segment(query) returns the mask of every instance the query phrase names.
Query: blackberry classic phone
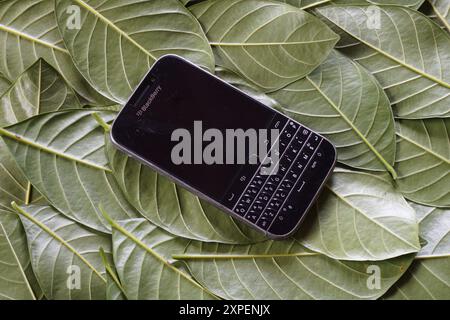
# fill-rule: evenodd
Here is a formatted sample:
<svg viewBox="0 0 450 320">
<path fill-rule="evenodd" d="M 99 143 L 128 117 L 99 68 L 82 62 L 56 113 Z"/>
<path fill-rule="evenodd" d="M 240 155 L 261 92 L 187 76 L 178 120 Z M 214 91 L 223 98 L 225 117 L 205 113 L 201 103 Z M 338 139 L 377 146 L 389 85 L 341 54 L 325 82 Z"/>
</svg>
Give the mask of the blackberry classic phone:
<svg viewBox="0 0 450 320">
<path fill-rule="evenodd" d="M 111 138 L 114 145 L 127 154 L 171 179 L 176 183 L 216 206 L 223 211 L 265 233 L 269 238 L 278 239 L 287 237 L 296 231 L 333 169 L 336 161 L 336 148 L 324 137 L 296 121 L 267 106 L 199 67 L 176 55 L 165 55 L 156 62 L 138 86 L 115 120 L 111 130 Z"/>
</svg>

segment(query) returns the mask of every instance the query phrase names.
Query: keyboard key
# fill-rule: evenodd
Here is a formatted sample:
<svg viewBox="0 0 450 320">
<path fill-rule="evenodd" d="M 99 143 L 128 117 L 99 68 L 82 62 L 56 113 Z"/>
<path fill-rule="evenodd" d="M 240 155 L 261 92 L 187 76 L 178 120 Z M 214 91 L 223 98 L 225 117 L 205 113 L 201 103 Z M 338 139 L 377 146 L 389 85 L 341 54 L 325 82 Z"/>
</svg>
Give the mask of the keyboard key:
<svg viewBox="0 0 450 320">
<path fill-rule="evenodd" d="M 266 230 L 270 225 L 272 221 L 268 217 L 262 216 L 261 217 L 257 222 L 257 225 L 263 229 L 265 229 Z"/>
<path fill-rule="evenodd" d="M 254 197 L 257 195 L 260 189 L 258 188 L 249 186 L 246 192 L 247 193 L 251 196 Z"/>
<path fill-rule="evenodd" d="M 270 202 L 268 206 L 268 208 L 275 210 L 279 211 L 278 210 L 280 209 L 282 202 L 283 201 L 281 201 L 277 198 L 273 198 Z"/>
<path fill-rule="evenodd" d="M 300 150 L 300 148 L 294 144 L 291 143 L 289 147 L 288 148 L 288 154 L 293 156 L 295 157 L 298 153 Z"/>
<path fill-rule="evenodd" d="M 315 150 L 320 143 L 321 143 L 322 139 L 321 137 L 315 134 L 311 134 L 311 135 L 308 140 L 306 145 L 310 150 L 315 151 Z"/>
<path fill-rule="evenodd" d="M 284 191 L 284 189 L 279 190 L 281 189 L 279 188 L 276 192 L 274 196 L 275 197 L 280 199 L 283 200 L 287 197 L 287 192 Z"/>
<path fill-rule="evenodd" d="M 246 214 L 247 210 L 247 209 L 240 204 L 238 204 L 235 209 L 234 211 L 241 216 L 244 216 Z"/>
<path fill-rule="evenodd" d="M 262 203 L 267 204 L 270 199 L 271 195 L 269 193 L 265 192 L 262 192 L 258 195 L 257 200 L 258 201 L 260 201 Z"/>
<path fill-rule="evenodd" d="M 297 148 L 301 149 L 301 148 L 304 144 L 305 140 L 306 141 L 305 137 L 299 134 L 297 134 L 294 139 L 293 143 Z"/>
<path fill-rule="evenodd" d="M 288 140 L 280 140 L 279 143 L 279 153 L 281 154 L 285 153 L 284 152 L 287 148 L 290 141 Z"/>
<path fill-rule="evenodd" d="M 265 177 L 260 175 L 256 175 L 254 179 L 252 180 L 252 184 L 253 184 L 257 186 L 262 186 L 264 183 L 266 179 Z"/>
<path fill-rule="evenodd" d="M 289 171 L 286 177 L 286 178 L 290 180 L 295 181 L 299 178 L 300 174 L 297 170 L 292 169 L 292 170 Z"/>
<path fill-rule="evenodd" d="M 283 176 L 278 174 L 274 175 L 272 175 L 269 177 L 269 181 L 275 185 L 278 185 L 282 180 Z"/>
<path fill-rule="evenodd" d="M 300 159 L 302 160 L 309 161 L 309 160 L 311 156 L 311 152 L 306 151 L 302 151 L 300 155 Z"/>
<path fill-rule="evenodd" d="M 247 215 L 245 217 L 247 220 L 255 224 L 258 220 L 260 216 L 260 214 L 252 211 L 249 211 Z"/>
<path fill-rule="evenodd" d="M 265 204 L 259 201 L 254 201 L 256 202 L 252 205 L 251 210 L 257 212 L 262 212 L 264 210 L 265 206 Z"/>
<path fill-rule="evenodd" d="M 272 122 L 270 126 L 270 128 L 275 129 L 282 130 L 286 124 L 286 123 L 288 120 L 285 116 L 280 114 L 276 114 L 275 117 Z"/>
<path fill-rule="evenodd" d="M 242 203 L 250 205 L 253 201 L 253 197 L 245 195 L 241 198 L 240 203 Z"/>
<path fill-rule="evenodd" d="M 289 192 L 289 190 L 293 187 L 294 183 L 292 180 L 288 179 L 284 179 L 281 185 L 281 188 L 287 192 Z"/>
<path fill-rule="evenodd" d="M 289 121 L 289 122 L 286 127 L 286 130 L 294 134 L 297 132 L 300 126 L 299 124 L 294 122 L 295 121 Z"/>
<path fill-rule="evenodd" d="M 263 186 L 262 185 L 256 184 L 252 181 L 249 185 L 248 189 L 249 188 L 250 189 L 261 190 L 259 189 Z"/>
<path fill-rule="evenodd" d="M 275 192 L 276 188 L 275 186 L 271 185 L 265 185 L 263 188 L 263 190 L 270 194 L 273 194 Z"/>
<path fill-rule="evenodd" d="M 268 208 L 266 208 L 266 209 L 263 214 L 263 215 L 268 217 L 269 218 L 273 220 L 276 216 L 277 214 L 277 210 L 272 209 Z"/>
</svg>

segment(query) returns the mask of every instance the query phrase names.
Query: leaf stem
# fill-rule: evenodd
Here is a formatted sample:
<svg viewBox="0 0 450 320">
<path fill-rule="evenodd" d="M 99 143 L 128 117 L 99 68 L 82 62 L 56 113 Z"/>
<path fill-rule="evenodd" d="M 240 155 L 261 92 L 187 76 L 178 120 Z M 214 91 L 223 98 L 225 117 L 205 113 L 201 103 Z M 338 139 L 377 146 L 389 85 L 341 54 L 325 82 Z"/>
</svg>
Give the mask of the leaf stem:
<svg viewBox="0 0 450 320">
<path fill-rule="evenodd" d="M 216 297 L 215 295 L 188 276 L 172 265 L 163 257 L 150 248 L 133 234 L 115 222 L 106 212 L 100 203 L 99 208 L 100 212 L 102 213 L 106 220 L 110 223 L 112 228 L 115 229 L 131 240 L 145 251 L 158 260 L 166 267 L 178 274 L 186 280 L 207 293 L 214 297 Z"/>
<path fill-rule="evenodd" d="M 345 32 L 378 53 L 406 68 L 434 82 L 435 82 L 444 87 L 450 89 L 450 83 L 448 83 L 411 65 L 394 56 L 384 51 L 380 48 L 373 44 L 365 40 L 363 40 L 361 36 L 355 34 L 350 32 L 343 26 L 334 21 L 329 17 L 325 14 L 321 13 L 324 11 L 319 8 L 319 13 L 331 22 L 337 26 Z"/>
<path fill-rule="evenodd" d="M 171 258 L 178 260 L 201 260 L 224 259 L 239 259 L 243 260 L 248 259 L 266 259 L 288 257 L 296 257 L 319 256 L 324 254 L 316 252 L 301 252 L 303 253 L 281 254 L 275 254 L 245 255 L 221 254 L 214 255 L 216 254 L 173 254 Z M 446 254 L 434 255 L 423 255 L 414 257 L 414 260 L 437 259 L 442 258 L 450 258 L 450 253 Z"/>
<path fill-rule="evenodd" d="M 92 115 L 96 121 L 105 131 L 105 132 L 109 132 L 111 128 L 111 126 L 107 123 L 104 120 L 99 114 L 100 113 L 94 112 Z"/>
<path fill-rule="evenodd" d="M 98 165 L 88 161 L 78 159 L 70 155 L 62 153 L 37 143 L 22 136 L 18 135 L 3 128 L 0 128 L 0 134 L 6 137 L 14 140 L 18 142 L 48 153 L 53 154 L 62 158 L 82 164 L 90 167 L 108 172 L 112 172 L 111 169 Z"/>
<path fill-rule="evenodd" d="M 25 205 L 29 205 L 31 201 L 32 187 L 31 183 L 29 180 L 27 183 L 27 188 L 25 198 Z"/>
<path fill-rule="evenodd" d="M 103 15 L 97 10 L 85 2 L 81 0 L 74 0 L 74 1 L 86 10 L 92 14 L 101 21 L 103 22 L 113 30 L 115 31 L 121 36 L 125 39 L 126 39 L 135 46 L 142 51 L 153 60 L 156 62 L 157 58 L 151 54 L 148 50 L 141 45 L 128 34 L 120 28 L 110 20 Z"/>
<path fill-rule="evenodd" d="M 450 257 L 450 253 L 447 253 L 447 254 L 425 255 L 419 255 L 415 257 L 415 260 L 430 259 L 448 258 Z"/>
<path fill-rule="evenodd" d="M 384 166 L 391 175 L 395 181 L 396 177 L 397 179 L 397 174 L 395 170 L 378 151 L 367 139 L 364 135 L 353 123 L 335 104 L 326 94 L 324 94 L 319 86 L 307 76 L 306 78 L 311 84 L 336 111 L 349 126 L 360 138 L 368 147 L 375 155 Z"/>
<path fill-rule="evenodd" d="M 257 259 L 285 257 L 294 257 L 317 256 L 322 254 L 315 252 L 302 252 L 300 253 L 274 254 L 266 254 L 244 255 L 240 255 L 224 254 L 220 255 L 208 254 L 203 255 L 201 254 L 175 254 L 171 257 L 178 260 L 198 260 L 221 259 Z"/>
<path fill-rule="evenodd" d="M 285 42 L 212 42 L 212 41 L 208 43 L 212 46 L 221 46 L 240 47 L 265 46 L 280 46 L 295 45 L 312 44 L 325 42 L 336 41 L 339 39 L 336 37 L 333 38 L 330 38 L 318 40 L 305 41 Z"/>
<path fill-rule="evenodd" d="M 9 27 L 2 24 L 0 24 L 0 31 L 4 31 L 7 33 L 9 33 L 21 38 L 25 39 L 31 42 L 34 42 L 46 47 L 59 51 L 68 55 L 69 55 L 69 53 L 66 49 L 62 48 L 50 43 L 37 38 L 31 36 L 25 33 Z"/>
<path fill-rule="evenodd" d="M 102 259 L 106 271 L 113 280 L 123 294 L 125 295 L 125 292 L 123 287 L 121 283 L 116 274 L 109 263 L 104 250 L 101 246 L 100 251 L 100 255 Z"/>
<path fill-rule="evenodd" d="M 332 1 L 333 0 L 324 0 L 317 2 L 316 2 L 299 8 L 302 10 L 304 10 L 318 6 Z"/>
</svg>

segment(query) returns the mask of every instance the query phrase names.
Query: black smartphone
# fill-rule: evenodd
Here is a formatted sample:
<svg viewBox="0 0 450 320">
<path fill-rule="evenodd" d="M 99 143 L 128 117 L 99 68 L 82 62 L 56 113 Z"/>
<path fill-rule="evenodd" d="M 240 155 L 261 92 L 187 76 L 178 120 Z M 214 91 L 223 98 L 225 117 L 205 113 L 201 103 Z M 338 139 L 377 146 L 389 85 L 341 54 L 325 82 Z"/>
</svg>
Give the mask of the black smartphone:
<svg viewBox="0 0 450 320">
<path fill-rule="evenodd" d="M 336 161 L 336 149 L 327 139 L 294 120 L 263 104 L 236 88 L 197 66 L 176 55 L 165 55 L 158 60 L 141 82 L 114 122 L 111 131 L 111 138 L 114 145 L 127 154 L 164 175 L 225 212 L 263 232 L 270 238 L 277 239 L 288 237 L 296 231 L 333 169 Z"/>
</svg>

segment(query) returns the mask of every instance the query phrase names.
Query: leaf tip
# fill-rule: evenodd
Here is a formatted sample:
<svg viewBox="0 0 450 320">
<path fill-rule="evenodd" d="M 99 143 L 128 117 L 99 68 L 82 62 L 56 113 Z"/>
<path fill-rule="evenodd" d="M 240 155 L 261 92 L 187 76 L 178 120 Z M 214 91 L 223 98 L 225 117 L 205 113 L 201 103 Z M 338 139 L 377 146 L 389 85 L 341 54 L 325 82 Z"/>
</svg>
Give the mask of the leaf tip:
<svg viewBox="0 0 450 320">
<path fill-rule="evenodd" d="M 110 217 L 104 209 L 103 205 L 100 203 L 98 208 L 100 212 L 102 215 L 111 226 L 112 227 L 114 227 L 116 224 L 114 220 Z"/>
</svg>

